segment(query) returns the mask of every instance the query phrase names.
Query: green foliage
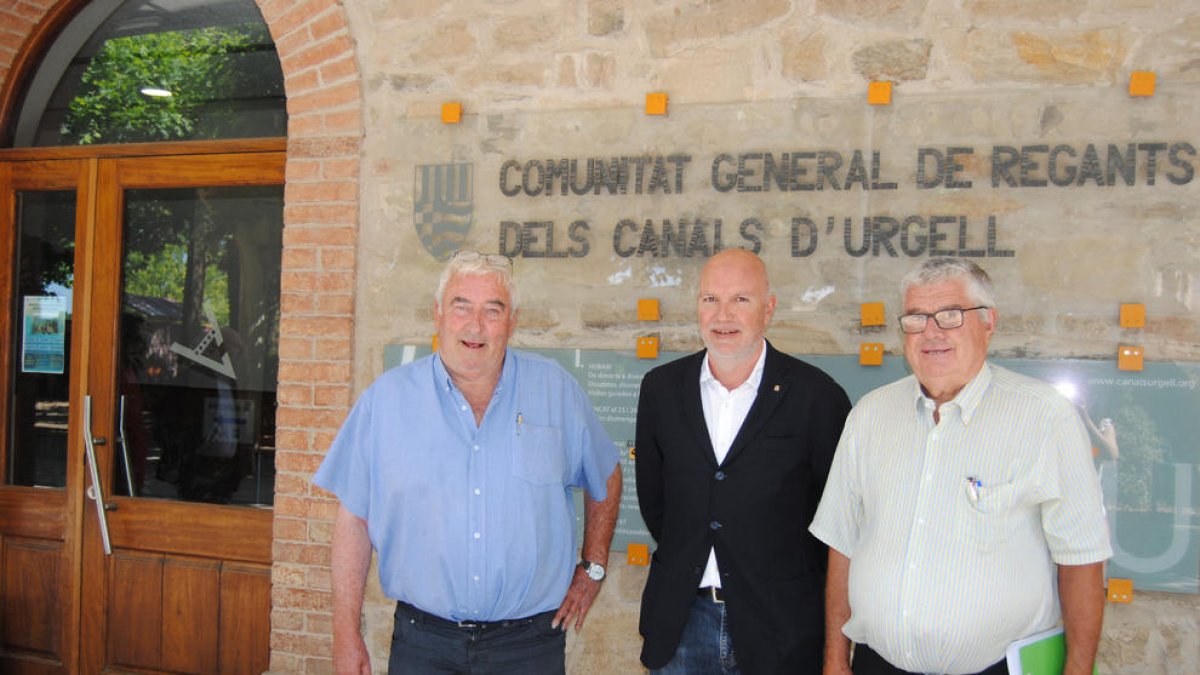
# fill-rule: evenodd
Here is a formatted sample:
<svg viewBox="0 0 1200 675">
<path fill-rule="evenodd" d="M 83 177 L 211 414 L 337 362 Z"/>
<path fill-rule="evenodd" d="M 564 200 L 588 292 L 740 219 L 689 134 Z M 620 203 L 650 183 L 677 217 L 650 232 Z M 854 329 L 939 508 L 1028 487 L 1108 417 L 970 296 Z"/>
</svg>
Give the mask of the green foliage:
<svg viewBox="0 0 1200 675">
<path fill-rule="evenodd" d="M 196 138 L 202 115 L 208 137 L 218 136 L 221 123 L 213 110 L 205 111 L 206 104 L 230 97 L 239 77 L 231 55 L 261 43 L 264 27 L 251 25 L 237 28 L 217 27 L 127 36 L 107 41 L 91 61 L 81 79 L 80 93 L 71 102 L 60 131 L 65 141 L 80 144 L 164 141 Z M 172 92 L 170 97 L 150 97 L 140 92 L 144 87 L 156 87 Z"/>
<path fill-rule="evenodd" d="M 1154 500 L 1154 470 L 1166 461 L 1166 445 L 1158 431 L 1157 425 L 1146 411 L 1127 395 L 1123 406 L 1113 415 L 1120 450 L 1118 480 L 1119 502 L 1125 509 L 1143 511 L 1150 509 Z"/>
<path fill-rule="evenodd" d="M 127 252 L 125 267 L 125 290 L 129 293 L 179 302 L 183 301 L 188 249 L 186 243 L 167 243 L 160 250 L 149 254 L 137 251 Z M 220 247 L 205 265 L 204 302 L 212 307 L 219 323 L 228 326 L 230 314 L 228 273 L 221 269 L 220 253 L 225 247 Z"/>
</svg>

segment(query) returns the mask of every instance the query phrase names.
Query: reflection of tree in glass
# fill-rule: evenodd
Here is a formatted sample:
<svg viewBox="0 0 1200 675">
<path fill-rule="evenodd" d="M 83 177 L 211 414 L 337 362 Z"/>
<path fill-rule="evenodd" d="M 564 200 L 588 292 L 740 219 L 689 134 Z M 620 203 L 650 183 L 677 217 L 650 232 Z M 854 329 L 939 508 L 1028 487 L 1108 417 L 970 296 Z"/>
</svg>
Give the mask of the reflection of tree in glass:
<svg viewBox="0 0 1200 675">
<path fill-rule="evenodd" d="M 1159 433 L 1157 425 L 1144 408 L 1133 401 L 1131 395 L 1126 391 L 1123 405 L 1113 416 L 1115 426 L 1120 431 L 1121 445 L 1118 478 L 1119 502 L 1125 509 L 1143 511 L 1150 509 L 1154 501 L 1153 486 L 1154 469 L 1165 461 L 1166 455 L 1165 443 Z"/>
<path fill-rule="evenodd" d="M 264 39 L 265 26 L 247 25 L 235 28 L 217 27 L 136 35 L 109 39 L 91 60 L 81 80 L 81 93 L 71 101 L 60 131 L 64 141 L 79 144 L 138 142 L 220 137 L 223 124 L 236 124 L 235 115 L 218 115 L 212 104 L 229 98 L 246 75 L 235 69 L 233 55 L 257 49 L 270 38 Z M 152 97 L 141 92 L 147 86 L 170 92 L 170 96 Z"/>
<path fill-rule="evenodd" d="M 125 279 L 125 288 L 128 293 L 169 300 L 183 303 L 186 276 L 188 247 L 186 243 L 171 243 L 163 245 L 161 250 L 148 253 L 137 251 L 129 251 L 126 256 Z M 211 306 L 222 325 L 227 325 L 230 317 L 229 286 L 228 274 L 222 268 L 225 243 L 220 241 L 216 251 L 210 251 L 205 267 L 204 292 L 203 297 Z"/>
</svg>

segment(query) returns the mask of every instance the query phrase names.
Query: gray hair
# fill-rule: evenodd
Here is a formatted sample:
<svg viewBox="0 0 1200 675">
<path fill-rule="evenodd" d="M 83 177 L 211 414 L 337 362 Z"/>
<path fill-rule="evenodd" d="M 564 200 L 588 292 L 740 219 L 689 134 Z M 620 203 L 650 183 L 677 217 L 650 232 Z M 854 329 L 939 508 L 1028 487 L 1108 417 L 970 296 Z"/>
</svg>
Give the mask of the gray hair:
<svg viewBox="0 0 1200 675">
<path fill-rule="evenodd" d="M 452 277 L 456 275 L 471 275 L 480 276 L 493 274 L 498 275 L 510 298 L 510 316 L 515 315 L 519 302 L 519 295 L 513 275 L 512 259 L 501 255 L 485 254 L 470 250 L 460 250 L 453 254 L 441 273 L 435 297 L 436 306 L 440 309 L 445 289 Z"/>
<path fill-rule="evenodd" d="M 971 260 L 959 257 L 934 257 L 928 259 L 905 275 L 900 282 L 901 297 L 905 297 L 912 287 L 930 285 L 961 278 L 964 280 L 966 293 L 973 303 L 991 308 L 995 308 L 995 297 L 994 286 L 987 272 Z"/>
</svg>

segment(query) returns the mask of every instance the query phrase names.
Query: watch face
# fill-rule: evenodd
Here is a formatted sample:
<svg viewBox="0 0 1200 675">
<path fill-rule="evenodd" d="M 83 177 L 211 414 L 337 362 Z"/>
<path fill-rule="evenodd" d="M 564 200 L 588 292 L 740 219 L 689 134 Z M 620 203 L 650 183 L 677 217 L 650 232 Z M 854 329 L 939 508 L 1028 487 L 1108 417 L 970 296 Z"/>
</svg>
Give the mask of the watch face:
<svg viewBox="0 0 1200 675">
<path fill-rule="evenodd" d="M 597 563 L 588 563 L 584 564 L 584 570 L 591 579 L 598 581 L 602 580 L 605 575 L 605 568 Z"/>
</svg>

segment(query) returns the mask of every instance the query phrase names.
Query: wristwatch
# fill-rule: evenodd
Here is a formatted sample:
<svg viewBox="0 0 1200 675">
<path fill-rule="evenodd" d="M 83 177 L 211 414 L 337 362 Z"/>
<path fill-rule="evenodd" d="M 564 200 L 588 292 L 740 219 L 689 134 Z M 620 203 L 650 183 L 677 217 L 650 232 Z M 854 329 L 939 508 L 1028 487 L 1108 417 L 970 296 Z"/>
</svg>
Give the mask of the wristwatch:
<svg viewBox="0 0 1200 675">
<path fill-rule="evenodd" d="M 598 582 L 603 581 L 606 575 L 606 570 L 604 566 L 584 559 L 578 565 L 587 575 L 591 579 Z"/>
</svg>

